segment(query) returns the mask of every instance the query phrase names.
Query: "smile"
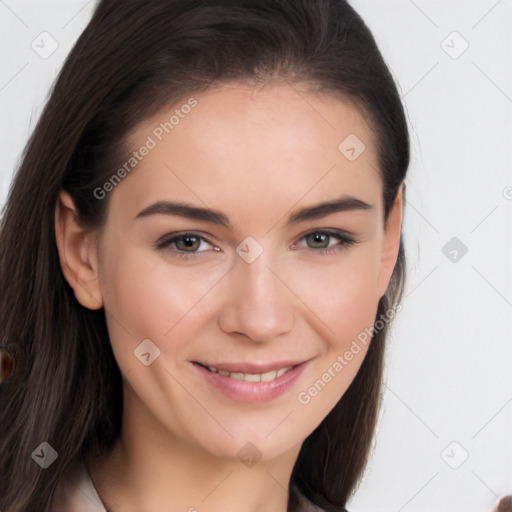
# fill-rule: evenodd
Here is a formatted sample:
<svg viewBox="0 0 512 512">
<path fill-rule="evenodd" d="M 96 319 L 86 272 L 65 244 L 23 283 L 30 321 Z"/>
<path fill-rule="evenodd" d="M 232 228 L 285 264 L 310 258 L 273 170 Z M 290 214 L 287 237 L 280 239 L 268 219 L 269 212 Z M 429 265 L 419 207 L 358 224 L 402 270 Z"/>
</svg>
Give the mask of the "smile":
<svg viewBox="0 0 512 512">
<path fill-rule="evenodd" d="M 230 372 L 226 370 L 218 369 L 212 366 L 205 366 L 209 371 L 213 373 L 217 373 L 237 380 L 249 382 L 269 382 L 274 380 L 280 377 L 293 368 L 293 366 L 289 366 L 276 370 L 272 370 L 265 373 L 250 373 L 234 372 Z"/>
<path fill-rule="evenodd" d="M 203 382 L 223 395 L 238 402 L 266 402 L 277 398 L 291 388 L 310 361 L 296 362 L 288 360 L 264 365 L 245 363 L 222 363 L 217 366 L 191 361 L 193 369 Z"/>
</svg>

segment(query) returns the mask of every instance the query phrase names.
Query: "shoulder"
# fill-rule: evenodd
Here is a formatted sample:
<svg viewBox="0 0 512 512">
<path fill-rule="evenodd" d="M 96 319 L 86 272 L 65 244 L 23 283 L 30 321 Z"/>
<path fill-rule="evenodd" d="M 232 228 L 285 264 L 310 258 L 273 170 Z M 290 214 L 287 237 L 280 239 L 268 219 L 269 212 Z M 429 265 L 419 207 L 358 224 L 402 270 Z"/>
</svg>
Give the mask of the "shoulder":
<svg viewBox="0 0 512 512">
<path fill-rule="evenodd" d="M 59 482 L 54 492 L 49 512 L 107 512 L 99 497 L 93 485 L 86 468 L 83 459 L 77 457 L 73 462 L 70 468 Z"/>
</svg>

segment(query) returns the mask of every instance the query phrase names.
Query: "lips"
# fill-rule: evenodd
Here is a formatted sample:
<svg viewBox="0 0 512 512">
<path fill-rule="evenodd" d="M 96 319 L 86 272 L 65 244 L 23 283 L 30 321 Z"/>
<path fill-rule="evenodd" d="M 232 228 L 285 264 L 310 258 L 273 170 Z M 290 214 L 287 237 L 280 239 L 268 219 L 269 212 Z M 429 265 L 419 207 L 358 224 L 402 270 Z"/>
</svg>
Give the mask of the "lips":
<svg viewBox="0 0 512 512">
<path fill-rule="evenodd" d="M 289 389 L 300 376 L 310 361 L 299 362 L 291 361 L 283 361 L 265 364 L 242 363 L 218 363 L 214 365 L 191 361 L 192 365 L 197 375 L 213 388 L 233 400 L 240 402 L 261 402 L 273 400 Z"/>
</svg>

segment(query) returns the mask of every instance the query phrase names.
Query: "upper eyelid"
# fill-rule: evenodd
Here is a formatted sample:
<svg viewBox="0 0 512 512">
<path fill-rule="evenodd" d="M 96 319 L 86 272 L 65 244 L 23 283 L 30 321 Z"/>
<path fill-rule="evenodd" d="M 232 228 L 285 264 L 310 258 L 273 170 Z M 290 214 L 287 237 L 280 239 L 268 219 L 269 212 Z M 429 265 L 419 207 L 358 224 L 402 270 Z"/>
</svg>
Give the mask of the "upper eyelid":
<svg viewBox="0 0 512 512">
<path fill-rule="evenodd" d="M 316 233 L 324 233 L 329 234 L 332 236 L 339 236 L 349 238 L 355 238 L 356 234 L 346 230 L 337 228 L 314 228 L 306 230 L 295 237 L 297 239 L 301 239 L 311 234 Z"/>
<path fill-rule="evenodd" d="M 296 239 L 304 238 L 305 236 L 316 233 L 323 233 L 335 235 L 341 235 L 346 233 L 342 230 L 333 228 L 317 228 L 315 229 L 309 229 L 303 232 L 302 232 L 295 236 Z"/>
<path fill-rule="evenodd" d="M 359 243 L 358 239 L 353 235 L 342 230 L 338 230 L 333 228 L 328 228 L 324 229 L 318 229 L 306 232 L 302 234 L 297 237 L 297 241 L 299 242 L 303 240 L 308 236 L 315 233 L 319 233 L 326 234 L 340 243 L 335 245 L 347 246 L 352 245 Z M 330 248 L 318 248 L 316 251 L 328 250 Z M 297 242 L 293 242 L 293 246 L 295 246 Z M 309 249 L 315 250 L 311 248 Z"/>
</svg>

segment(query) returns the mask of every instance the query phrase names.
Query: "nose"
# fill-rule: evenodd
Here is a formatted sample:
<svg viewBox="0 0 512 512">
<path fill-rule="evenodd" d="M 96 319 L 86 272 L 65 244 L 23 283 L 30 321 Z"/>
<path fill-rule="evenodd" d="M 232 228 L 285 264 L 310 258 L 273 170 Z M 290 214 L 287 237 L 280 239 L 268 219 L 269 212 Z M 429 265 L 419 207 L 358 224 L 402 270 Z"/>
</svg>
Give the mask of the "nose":
<svg viewBox="0 0 512 512">
<path fill-rule="evenodd" d="M 261 256 L 251 263 L 247 263 L 244 259 L 237 257 L 226 283 L 227 290 L 219 314 L 219 324 L 222 330 L 229 334 L 241 334 L 253 341 L 262 343 L 271 341 L 292 330 L 294 322 L 293 305 L 294 296 L 291 290 L 286 286 L 286 281 L 279 271 L 274 270 L 269 264 L 264 252 Z"/>
</svg>

